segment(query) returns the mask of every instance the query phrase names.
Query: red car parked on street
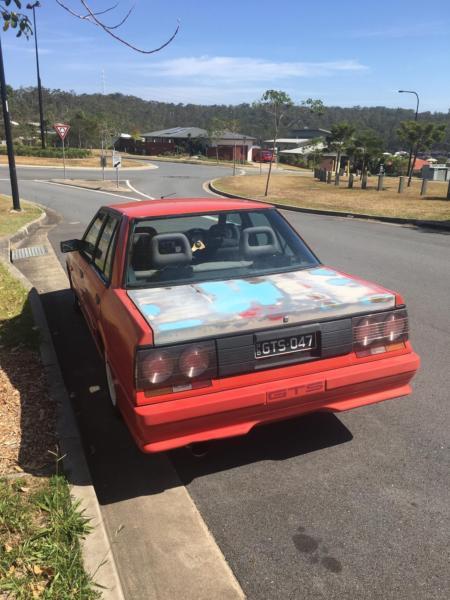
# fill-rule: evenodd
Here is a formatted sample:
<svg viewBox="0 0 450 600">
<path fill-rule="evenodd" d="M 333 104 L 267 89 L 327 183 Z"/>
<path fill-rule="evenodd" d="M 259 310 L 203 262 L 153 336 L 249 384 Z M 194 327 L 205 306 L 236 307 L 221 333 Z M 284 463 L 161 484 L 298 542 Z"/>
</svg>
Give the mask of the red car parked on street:
<svg viewBox="0 0 450 600">
<path fill-rule="evenodd" d="M 101 207 L 88 227 L 82 239 L 61 242 L 61 250 L 68 253 L 67 268 L 77 307 L 81 308 L 104 362 L 111 401 L 118 407 L 138 446 L 145 452 L 157 452 L 197 442 L 245 434 L 255 426 L 315 411 L 342 411 L 409 394 L 411 380 L 420 363 L 409 342 L 407 313 L 402 295 L 323 265 L 278 211 L 270 205 L 249 201 L 212 198 L 156 200 Z"/>
</svg>

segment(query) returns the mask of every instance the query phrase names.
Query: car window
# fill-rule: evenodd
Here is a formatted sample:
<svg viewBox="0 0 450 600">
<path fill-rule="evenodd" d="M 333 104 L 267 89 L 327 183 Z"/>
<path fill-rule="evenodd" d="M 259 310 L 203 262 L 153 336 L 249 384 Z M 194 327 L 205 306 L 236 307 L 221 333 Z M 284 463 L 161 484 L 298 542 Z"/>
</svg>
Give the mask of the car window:
<svg viewBox="0 0 450 600">
<path fill-rule="evenodd" d="M 126 284 L 132 287 L 148 287 L 173 283 L 198 282 L 213 279 L 228 279 L 284 272 L 315 266 L 319 263 L 303 241 L 280 214 L 275 209 L 262 209 L 175 216 L 138 220 L 133 224 L 127 259 Z"/>
<path fill-rule="evenodd" d="M 109 281 L 111 277 L 112 258 L 113 254 L 115 236 L 118 228 L 119 218 L 113 215 L 108 215 L 99 239 L 98 241 L 97 248 L 95 255 L 95 264 L 99 271 L 104 275 L 105 279 Z"/>
<path fill-rule="evenodd" d="M 102 227 L 106 214 L 102 212 L 97 214 L 97 215 L 91 223 L 85 233 L 82 239 L 87 243 L 82 253 L 88 256 L 88 258 L 93 259 L 97 242 L 98 237 Z"/>
</svg>

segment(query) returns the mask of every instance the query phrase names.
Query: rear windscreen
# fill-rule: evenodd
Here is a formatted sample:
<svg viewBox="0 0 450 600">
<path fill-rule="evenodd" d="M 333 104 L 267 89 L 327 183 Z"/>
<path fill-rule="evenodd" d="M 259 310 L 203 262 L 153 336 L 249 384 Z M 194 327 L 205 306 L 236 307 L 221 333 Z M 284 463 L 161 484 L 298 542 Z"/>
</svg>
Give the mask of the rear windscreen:
<svg viewBox="0 0 450 600">
<path fill-rule="evenodd" d="M 312 267 L 320 264 L 303 241 L 275 209 L 248 211 L 235 211 L 149 219 L 136 221 L 132 229 L 127 262 L 126 287 L 146 287 L 204 281 L 212 279 L 229 279 L 277 273 Z"/>
</svg>

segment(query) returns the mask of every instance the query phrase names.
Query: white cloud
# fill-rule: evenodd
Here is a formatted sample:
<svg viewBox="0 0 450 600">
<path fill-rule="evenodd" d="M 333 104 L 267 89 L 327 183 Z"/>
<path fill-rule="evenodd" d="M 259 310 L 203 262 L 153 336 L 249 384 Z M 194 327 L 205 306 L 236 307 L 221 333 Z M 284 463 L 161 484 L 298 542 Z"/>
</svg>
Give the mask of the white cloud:
<svg viewBox="0 0 450 600">
<path fill-rule="evenodd" d="M 347 71 L 351 72 L 367 70 L 366 66 L 353 59 L 324 62 L 277 62 L 245 57 L 205 56 L 198 57 L 185 57 L 162 61 L 152 65 L 152 73 L 166 77 L 193 78 L 210 78 L 231 81 L 267 81 L 277 79 L 286 79 L 298 77 L 310 77 L 327 76 Z"/>
</svg>

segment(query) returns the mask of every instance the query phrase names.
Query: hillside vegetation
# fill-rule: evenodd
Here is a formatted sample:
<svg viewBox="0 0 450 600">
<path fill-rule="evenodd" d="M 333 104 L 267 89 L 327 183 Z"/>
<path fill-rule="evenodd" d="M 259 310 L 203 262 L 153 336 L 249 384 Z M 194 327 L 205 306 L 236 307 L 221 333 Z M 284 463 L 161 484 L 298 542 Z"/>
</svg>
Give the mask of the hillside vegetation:
<svg viewBox="0 0 450 600">
<path fill-rule="evenodd" d="M 70 91 L 43 89 L 45 120 L 50 124 L 59 121 L 71 121 L 82 111 L 84 118 L 92 119 L 92 129 L 106 127 L 112 132 L 143 133 L 154 130 L 178 126 L 196 126 L 206 128 L 213 117 L 218 117 L 225 120 L 237 120 L 242 133 L 263 139 L 271 136 L 270 123 L 267 115 L 262 108 L 245 103 L 236 105 L 213 105 L 177 104 L 144 100 L 140 98 L 117 93 L 104 95 L 100 94 L 80 94 Z M 280 132 L 281 137 L 289 132 L 288 124 L 294 123 L 291 128 L 318 127 L 329 129 L 333 124 L 343 121 L 347 121 L 359 129 L 370 128 L 376 131 L 382 138 L 386 149 L 394 151 L 403 146 L 397 138 L 396 131 L 401 121 L 414 118 L 414 111 L 401 108 L 395 109 L 383 107 L 364 107 L 358 106 L 347 108 L 329 106 L 323 115 L 316 115 L 301 107 L 291 107 Z M 11 118 L 21 125 L 14 128 L 15 132 L 27 133 L 22 131 L 27 122 L 37 122 L 39 113 L 36 88 L 27 88 L 13 89 L 9 88 Z M 450 124 L 450 113 L 428 113 L 421 113 L 419 118 L 441 123 Z M 447 137 L 436 151 L 450 152 L 450 127 L 447 127 Z M 73 138 L 70 145 L 95 145 L 93 141 L 80 140 L 80 144 Z"/>
</svg>

